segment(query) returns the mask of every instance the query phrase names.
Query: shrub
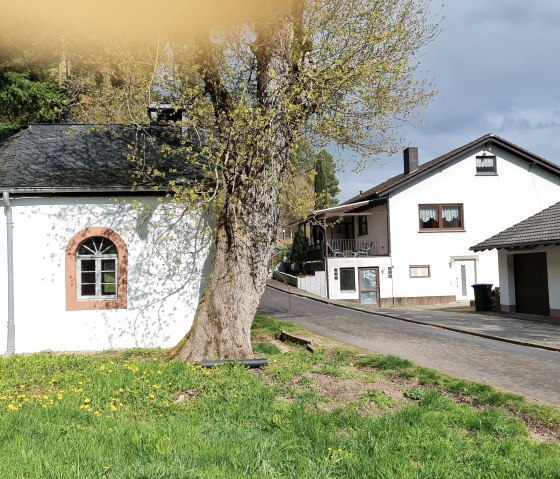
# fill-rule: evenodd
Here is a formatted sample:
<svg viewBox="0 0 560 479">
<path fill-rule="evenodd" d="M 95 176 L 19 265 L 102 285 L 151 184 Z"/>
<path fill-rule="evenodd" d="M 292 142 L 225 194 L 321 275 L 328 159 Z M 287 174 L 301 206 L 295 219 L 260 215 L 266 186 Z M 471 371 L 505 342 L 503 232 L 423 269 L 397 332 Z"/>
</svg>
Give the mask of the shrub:
<svg viewBox="0 0 560 479">
<path fill-rule="evenodd" d="M 290 260 L 291 262 L 296 264 L 298 272 L 303 270 L 303 263 L 307 260 L 308 254 L 309 244 L 309 240 L 301 230 L 297 230 L 294 235 L 293 241 L 291 249 Z"/>
</svg>

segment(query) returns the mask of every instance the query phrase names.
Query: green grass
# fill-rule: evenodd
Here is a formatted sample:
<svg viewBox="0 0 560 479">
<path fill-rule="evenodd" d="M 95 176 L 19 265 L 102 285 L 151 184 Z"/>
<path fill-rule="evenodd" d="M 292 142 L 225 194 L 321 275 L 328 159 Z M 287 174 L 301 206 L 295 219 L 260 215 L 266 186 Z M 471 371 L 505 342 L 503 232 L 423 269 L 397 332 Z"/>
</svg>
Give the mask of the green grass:
<svg viewBox="0 0 560 479">
<path fill-rule="evenodd" d="M 286 353 L 264 347 L 266 335 L 272 336 L 287 326 L 261 316 L 256 324 L 261 344 L 254 347 L 268 356 L 270 366 L 259 376 L 238 365 L 209 370 L 165 359 L 165 352 L 136 350 L 115 354 L 18 356 L 0 360 L 0 478 L 23 478 L 131 478 L 483 478 L 559 478 L 560 446 L 532 441 L 523 423 L 507 414 L 515 405 L 526 414 L 539 414 L 543 422 L 553 422 L 555 409 L 535 409 L 524 401 L 473 383 L 463 382 L 405 363 L 398 366 L 396 359 L 378 359 L 378 368 L 369 364 L 367 372 L 353 366 L 364 356 L 341 348 L 312 354 L 296 348 Z M 403 393 L 402 405 L 383 392 L 370 390 L 348 405 L 325 398 L 313 376 L 326 370 L 357 380 L 379 373 L 389 388 L 390 378 L 382 374 L 405 375 L 419 383 L 414 402 Z M 479 410 L 454 401 L 451 395 L 468 394 L 486 401 L 487 407 Z M 372 404 L 377 414 L 364 413 L 356 404 Z M 342 381 L 335 374 L 332 381 Z"/>
</svg>

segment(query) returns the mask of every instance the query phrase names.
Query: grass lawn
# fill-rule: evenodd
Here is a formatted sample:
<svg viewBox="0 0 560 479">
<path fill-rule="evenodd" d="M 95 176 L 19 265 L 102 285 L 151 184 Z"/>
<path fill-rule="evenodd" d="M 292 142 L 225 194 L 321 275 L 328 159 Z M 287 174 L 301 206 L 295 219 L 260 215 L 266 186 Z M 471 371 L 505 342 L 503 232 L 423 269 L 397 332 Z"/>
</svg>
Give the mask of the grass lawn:
<svg viewBox="0 0 560 479">
<path fill-rule="evenodd" d="M 90 355 L 37 354 L 0 360 L 0 478 L 337 478 L 560 478 L 560 415 L 557 409 L 532 404 L 513 394 L 501 393 L 485 385 L 455 379 L 392 356 L 376 356 L 318 340 L 319 348 L 314 354 L 297 345 L 279 343 L 275 338 L 281 328 L 297 331 L 295 326 L 258 315 L 253 330 L 255 354 L 269 358 L 269 367 L 255 372 L 235 365 L 211 370 L 165 359 L 165 351 L 131 351 Z"/>
</svg>

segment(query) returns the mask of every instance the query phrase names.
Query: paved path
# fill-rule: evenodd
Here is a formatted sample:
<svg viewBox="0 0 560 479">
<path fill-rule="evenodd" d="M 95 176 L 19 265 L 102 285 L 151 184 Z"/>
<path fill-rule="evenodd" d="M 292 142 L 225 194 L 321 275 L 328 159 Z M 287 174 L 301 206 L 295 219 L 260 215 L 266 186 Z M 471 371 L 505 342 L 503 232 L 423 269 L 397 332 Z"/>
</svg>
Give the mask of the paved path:
<svg viewBox="0 0 560 479">
<path fill-rule="evenodd" d="M 260 304 L 259 310 L 276 318 L 291 321 L 319 334 L 349 343 L 377 353 L 397 355 L 412 360 L 418 364 L 456 376 L 487 383 L 502 389 L 522 394 L 528 397 L 560 406 L 560 353 L 507 343 L 424 325 L 407 322 L 355 309 L 351 309 L 283 292 L 267 287 Z"/>
</svg>

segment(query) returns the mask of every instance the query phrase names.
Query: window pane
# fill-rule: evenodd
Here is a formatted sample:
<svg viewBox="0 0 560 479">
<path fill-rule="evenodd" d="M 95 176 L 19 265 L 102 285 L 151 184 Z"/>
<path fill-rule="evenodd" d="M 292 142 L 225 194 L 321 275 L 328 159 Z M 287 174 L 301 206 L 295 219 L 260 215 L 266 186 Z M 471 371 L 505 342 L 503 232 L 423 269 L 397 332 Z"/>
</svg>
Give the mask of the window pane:
<svg viewBox="0 0 560 479">
<path fill-rule="evenodd" d="M 355 291 L 355 272 L 354 268 L 340 268 L 340 282 L 341 286 L 340 287 L 341 291 Z"/>
<path fill-rule="evenodd" d="M 103 284 L 102 287 L 102 295 L 115 295 L 116 291 L 116 285 L 114 284 Z"/>
<path fill-rule="evenodd" d="M 94 255 L 113 254 L 117 254 L 117 250 L 115 246 L 109 239 L 102 237 L 92 237 L 85 241 L 80 247 L 78 251 L 78 255 Z"/>
<path fill-rule="evenodd" d="M 429 266 L 411 266 L 409 267 L 410 277 L 415 278 L 428 277 L 430 276 L 429 271 Z"/>
<path fill-rule="evenodd" d="M 443 206 L 442 210 L 443 228 L 459 228 L 462 226 L 461 221 L 461 208 L 458 206 Z"/>
<path fill-rule="evenodd" d="M 117 254 L 117 250 L 114 244 L 110 243 L 112 244 L 104 244 L 103 247 L 102 254 Z"/>
<path fill-rule="evenodd" d="M 420 228 L 439 228 L 439 215 L 437 206 L 431 206 L 427 207 L 421 207 L 419 211 L 420 223 Z"/>
<path fill-rule="evenodd" d="M 108 260 L 102 260 L 102 271 L 115 271 L 115 269 L 116 261 L 112 259 Z"/>
<path fill-rule="evenodd" d="M 81 271 L 84 272 L 94 272 L 95 270 L 95 260 L 81 260 Z"/>
<path fill-rule="evenodd" d="M 102 273 L 102 283 L 110 283 L 114 284 L 115 282 L 115 274 L 112 272 L 106 272 Z"/>
<path fill-rule="evenodd" d="M 82 284 L 95 284 L 95 272 L 82 272 L 81 276 L 81 280 Z"/>
<path fill-rule="evenodd" d="M 360 290 L 373 290 L 377 289 L 377 277 L 376 270 L 360 270 L 359 274 L 360 276 Z"/>
<path fill-rule="evenodd" d="M 476 157 L 476 173 L 496 173 L 496 157 L 492 156 L 485 156 L 483 157 Z"/>
<path fill-rule="evenodd" d="M 363 215 L 365 216 L 359 216 L 358 219 L 359 231 L 359 235 L 365 235 L 368 233 L 368 229 L 367 216 Z"/>
<path fill-rule="evenodd" d="M 378 300 L 377 299 L 377 292 L 364 292 L 366 293 L 361 293 L 361 304 L 377 304 Z"/>
<path fill-rule="evenodd" d="M 81 295 L 84 296 L 95 296 L 95 284 L 90 284 L 84 285 L 84 283 L 81 287 Z"/>
</svg>

